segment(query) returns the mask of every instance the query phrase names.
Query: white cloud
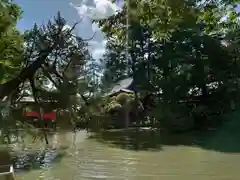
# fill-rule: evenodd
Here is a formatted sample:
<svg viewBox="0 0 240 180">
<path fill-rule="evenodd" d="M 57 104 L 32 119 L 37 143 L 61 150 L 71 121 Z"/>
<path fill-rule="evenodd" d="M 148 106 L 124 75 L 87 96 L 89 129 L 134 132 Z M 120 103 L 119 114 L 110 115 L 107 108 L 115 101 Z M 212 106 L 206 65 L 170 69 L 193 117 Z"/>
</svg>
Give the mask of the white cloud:
<svg viewBox="0 0 240 180">
<path fill-rule="evenodd" d="M 89 7 L 84 4 L 83 4 L 79 6 L 75 6 L 77 5 L 69 4 L 74 8 L 75 8 L 79 16 L 82 17 L 83 16 L 84 17 L 89 16 L 90 17 L 91 16 L 93 12 L 92 13 L 92 8 Z"/>
<path fill-rule="evenodd" d="M 103 48 L 96 48 L 92 53 L 92 57 L 95 59 L 99 59 L 104 55 L 105 51 L 105 49 Z"/>
<path fill-rule="evenodd" d="M 107 40 L 103 40 L 102 43 L 104 47 L 106 46 L 107 42 Z"/>
<path fill-rule="evenodd" d="M 100 39 L 94 40 L 94 39 L 88 42 L 88 48 L 89 50 L 92 54 L 93 58 L 98 59 L 100 59 L 104 53 L 105 51 L 106 39 L 105 41 L 102 37 L 101 41 Z M 66 24 L 63 28 L 63 30 L 71 29 L 71 26 L 67 25 Z M 73 39 L 71 40 L 75 41 L 77 40 L 73 37 L 69 39 Z M 78 26 L 77 30 L 79 31 L 80 29 Z"/>
<path fill-rule="evenodd" d="M 93 58 L 97 59 L 101 58 L 105 51 L 106 39 L 105 41 L 104 36 L 97 24 L 92 22 L 93 19 L 103 19 L 115 14 L 120 9 L 117 5 L 113 3 L 108 0 L 82 0 L 81 4 L 80 5 L 76 5 L 70 2 L 70 6 L 74 8 L 79 16 L 79 19 L 82 19 L 82 22 L 76 27 L 77 29 L 77 35 L 81 36 L 83 38 L 90 38 L 95 33 L 93 40 L 89 42 L 89 49 L 92 53 Z"/>
<path fill-rule="evenodd" d="M 99 31 L 101 31 L 97 23 L 92 23 L 92 29 L 94 32 Z"/>
<path fill-rule="evenodd" d="M 117 6 L 117 5 L 113 3 L 108 0 L 93 0 L 93 4 L 91 5 L 86 5 L 87 1 L 85 1 L 85 0 L 81 2 L 83 3 L 79 5 L 75 5 L 72 3 L 69 4 L 76 9 L 78 14 L 81 16 L 87 16 L 93 19 L 103 19 L 113 15 L 118 11 L 121 9 Z"/>
<path fill-rule="evenodd" d="M 93 17 L 91 18 L 96 19 L 102 19 L 113 15 L 119 10 L 121 9 L 117 6 L 117 5 L 113 3 L 108 0 L 94 0 L 96 7 L 93 11 Z"/>
<path fill-rule="evenodd" d="M 105 41 L 107 40 L 102 40 L 101 42 L 97 41 L 93 41 L 95 40 L 89 42 L 89 49 L 92 53 L 93 58 L 98 59 L 100 59 L 101 58 L 105 51 Z"/>
</svg>

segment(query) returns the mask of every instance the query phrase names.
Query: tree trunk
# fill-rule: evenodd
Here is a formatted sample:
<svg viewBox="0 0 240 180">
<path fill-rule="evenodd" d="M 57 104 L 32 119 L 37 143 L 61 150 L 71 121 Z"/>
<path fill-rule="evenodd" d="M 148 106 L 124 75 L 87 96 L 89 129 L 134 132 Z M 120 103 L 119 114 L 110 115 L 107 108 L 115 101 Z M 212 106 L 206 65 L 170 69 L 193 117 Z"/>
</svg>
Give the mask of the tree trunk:
<svg viewBox="0 0 240 180">
<path fill-rule="evenodd" d="M 22 70 L 19 76 L 3 84 L 0 84 L 0 99 L 2 99 L 7 96 L 8 96 L 19 87 L 19 85 L 27 79 L 31 79 L 35 73 L 41 66 L 45 61 L 45 60 L 52 51 L 56 45 L 56 42 L 52 47 L 44 51 L 40 52 L 40 56 L 38 57 L 36 61 L 35 61 L 30 65 Z"/>
<path fill-rule="evenodd" d="M 124 113 L 123 111 L 124 116 L 125 126 L 126 130 L 129 126 L 129 111 L 128 107 L 124 107 L 124 111 L 123 109 Z"/>
</svg>

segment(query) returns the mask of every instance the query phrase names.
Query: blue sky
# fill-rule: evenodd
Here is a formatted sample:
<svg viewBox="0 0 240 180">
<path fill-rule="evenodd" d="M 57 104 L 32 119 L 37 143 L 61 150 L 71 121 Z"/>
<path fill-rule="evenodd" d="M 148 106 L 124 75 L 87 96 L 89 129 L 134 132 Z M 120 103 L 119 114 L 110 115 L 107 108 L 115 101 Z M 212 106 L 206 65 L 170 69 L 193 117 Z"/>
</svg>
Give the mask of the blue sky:
<svg viewBox="0 0 240 180">
<path fill-rule="evenodd" d="M 70 26 L 82 18 L 82 22 L 77 26 L 75 33 L 80 36 L 87 39 L 91 37 L 95 31 L 95 36 L 93 40 L 89 42 L 89 49 L 95 59 L 98 59 L 104 54 L 106 41 L 103 34 L 96 24 L 92 24 L 91 19 L 94 18 L 105 18 L 114 14 L 119 8 L 117 7 L 122 5 L 122 0 L 116 0 L 116 4 L 111 3 L 109 0 L 13 0 L 21 6 L 24 12 L 23 17 L 19 22 L 17 26 L 21 31 L 32 28 L 34 23 L 36 23 L 39 25 L 45 23 L 60 11 L 62 16 L 66 19 L 69 26 Z M 236 9 L 239 11 L 239 7 Z"/>
<path fill-rule="evenodd" d="M 104 51 L 104 47 L 106 42 L 103 34 L 96 24 L 92 24 L 91 20 L 94 18 L 105 18 L 109 16 L 114 14 L 119 8 L 114 4 L 107 0 L 14 0 L 14 2 L 18 3 L 22 8 L 24 12 L 22 18 L 19 22 L 17 26 L 21 31 L 32 28 L 34 23 L 36 23 L 39 25 L 45 23 L 54 16 L 60 11 L 62 16 L 67 20 L 67 24 L 70 26 L 75 22 L 82 19 L 81 23 L 76 27 L 75 33 L 80 36 L 84 38 L 90 38 L 95 33 L 94 39 L 89 42 L 89 48 L 94 58 L 99 59 L 103 55 Z"/>
</svg>

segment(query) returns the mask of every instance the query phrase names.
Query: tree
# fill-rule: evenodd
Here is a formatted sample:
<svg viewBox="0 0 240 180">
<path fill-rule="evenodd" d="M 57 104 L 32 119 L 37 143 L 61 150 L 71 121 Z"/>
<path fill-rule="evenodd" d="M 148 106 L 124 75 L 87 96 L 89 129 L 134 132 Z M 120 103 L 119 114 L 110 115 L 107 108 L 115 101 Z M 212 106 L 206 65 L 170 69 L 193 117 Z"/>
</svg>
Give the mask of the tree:
<svg viewBox="0 0 240 180">
<path fill-rule="evenodd" d="M 20 34 L 16 27 L 17 19 L 18 21 L 21 15 L 21 11 L 20 7 L 16 4 L 6 0 L 4 0 L 0 2 L 0 10 L 1 14 L 0 19 L 0 84 L 4 83 L 16 77 L 22 67 L 21 64 L 22 60 L 23 46 L 23 38 Z M 0 101 L 1 110 L 0 113 L 0 120 L 2 135 L 7 130 L 5 123 L 3 123 L 4 118 L 9 114 L 9 107 L 11 103 L 11 98 L 9 101 L 5 102 Z"/>
<path fill-rule="evenodd" d="M 55 18 L 54 24 L 50 21 L 48 25 L 43 27 L 39 29 L 35 26 L 33 31 L 25 33 L 26 44 L 24 56 L 23 61 L 25 66 L 17 77 L 8 81 L 0 86 L 0 97 L 3 98 L 6 96 L 8 96 L 15 91 L 16 91 L 20 84 L 21 84 L 27 80 L 33 81 L 34 77 L 36 73 L 39 69 L 51 69 L 53 74 L 58 75 L 58 71 L 64 71 L 64 66 L 67 66 L 71 64 L 74 58 L 80 61 L 80 66 L 83 61 L 85 61 L 85 57 L 87 52 L 86 46 L 83 40 L 76 36 L 74 41 L 72 31 L 78 23 L 76 23 L 72 29 L 66 29 L 66 21 L 59 15 Z M 77 49 L 82 49 L 81 54 Z M 66 59 L 58 59 L 63 57 Z M 59 58 L 54 60 L 54 57 Z M 66 87 L 66 84 L 61 84 Z M 58 63 L 61 61 L 62 65 Z M 75 84 L 70 84 L 73 86 Z M 65 76 L 61 78 L 65 78 Z M 57 77 L 60 78 L 61 76 Z"/>
<path fill-rule="evenodd" d="M 7 99 L 14 104 L 19 99 L 26 87 L 26 85 L 31 86 L 32 92 L 36 102 L 42 107 L 45 101 L 58 102 L 58 107 L 54 108 L 68 108 L 72 111 L 73 105 L 77 103 L 73 97 L 77 97 L 78 91 L 81 86 L 81 77 L 84 77 L 89 70 L 85 70 L 88 61 L 93 60 L 87 48 L 87 41 L 73 34 L 73 30 L 79 22 L 75 23 L 71 28 L 68 27 L 64 18 L 62 18 L 59 12 L 56 17 L 45 25 L 39 27 L 35 24 L 32 30 L 27 31 L 22 35 L 16 31 L 16 23 L 21 12 L 17 5 L 4 0 L 0 7 L 5 13 L 4 21 L 0 21 L 1 33 L 0 39 L 3 45 L 1 53 L 1 58 L 2 62 L 0 68 L 4 68 L 4 74 L 1 70 L 0 98 L 3 102 Z M 81 97 L 86 104 L 87 99 L 85 96 L 86 91 L 90 89 L 84 91 L 84 93 L 80 92 Z M 2 28 L 8 26 L 8 28 Z"/>
<path fill-rule="evenodd" d="M 3 0 L 5 1 L 1 1 L 0 6 L 1 15 L 0 20 L 0 82 L 1 84 L 13 78 L 18 74 L 21 69 L 21 65 L 23 49 L 23 38 L 20 33 L 16 28 L 16 24 L 19 19 L 21 15 L 21 11 L 20 7 L 16 4 Z"/>
<path fill-rule="evenodd" d="M 231 45 L 224 46 L 223 40 L 225 40 L 230 44 L 226 37 L 233 29 L 233 24 L 236 25 L 236 15 L 231 15 L 230 19 L 225 22 L 219 22 L 228 9 L 229 14 L 235 14 L 232 8 L 237 2 L 226 2 L 222 8 L 218 10 L 218 2 L 202 3 L 187 1 L 180 0 L 176 2 L 171 0 L 150 2 L 141 0 L 139 1 L 125 1 L 125 5 L 121 12 L 105 20 L 99 22 L 108 39 L 108 43 L 105 59 L 106 67 L 104 77 L 112 78 L 117 77 L 123 77 L 127 74 L 133 77 L 138 91 L 142 92 L 147 91 L 158 96 L 158 106 L 165 110 L 166 114 L 174 114 L 174 117 L 167 117 L 162 114 L 162 118 L 164 117 L 166 124 L 171 124 L 171 121 L 176 122 L 179 117 L 185 117 L 189 115 L 196 105 L 206 106 L 205 110 L 214 110 L 213 106 L 217 106 L 219 111 L 219 104 L 227 106 L 229 97 L 226 93 L 231 89 L 226 87 L 231 83 L 236 85 L 236 81 L 238 77 L 239 66 L 235 66 L 239 56 L 228 51 Z M 227 98 L 223 98 L 221 104 L 215 96 L 220 93 Z M 191 118 L 195 125 L 200 124 L 195 120 L 198 118 Z M 204 112 L 208 116 L 204 118 L 210 117 L 211 112 Z M 210 121 L 206 121 L 202 120 L 201 125 Z M 223 28 L 225 28 L 224 32 L 219 31 Z M 161 119 L 162 124 L 165 122 Z M 129 73 L 126 73 L 127 69 Z"/>
</svg>

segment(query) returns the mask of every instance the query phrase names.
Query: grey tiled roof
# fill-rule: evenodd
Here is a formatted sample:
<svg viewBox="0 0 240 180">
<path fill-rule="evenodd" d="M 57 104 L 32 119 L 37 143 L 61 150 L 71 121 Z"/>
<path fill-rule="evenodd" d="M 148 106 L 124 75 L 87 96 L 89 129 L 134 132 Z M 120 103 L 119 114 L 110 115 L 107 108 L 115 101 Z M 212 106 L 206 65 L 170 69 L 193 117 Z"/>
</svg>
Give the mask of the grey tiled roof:
<svg viewBox="0 0 240 180">
<path fill-rule="evenodd" d="M 121 81 L 117 82 L 107 95 L 109 95 L 113 94 L 122 90 L 122 91 L 129 92 L 134 92 L 129 88 L 133 81 L 133 78 L 126 78 L 128 79 L 119 80 Z"/>
</svg>

